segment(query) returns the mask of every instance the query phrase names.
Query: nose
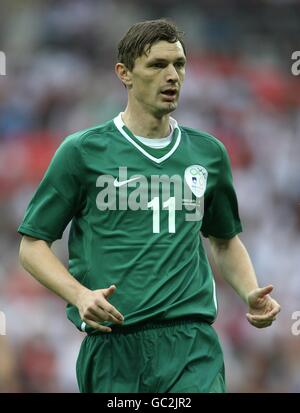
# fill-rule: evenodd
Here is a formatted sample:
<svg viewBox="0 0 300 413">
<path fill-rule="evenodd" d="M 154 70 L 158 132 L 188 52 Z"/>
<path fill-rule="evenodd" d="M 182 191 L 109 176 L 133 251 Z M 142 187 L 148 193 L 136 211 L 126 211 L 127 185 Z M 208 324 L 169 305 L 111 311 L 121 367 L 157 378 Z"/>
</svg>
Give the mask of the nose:
<svg viewBox="0 0 300 413">
<path fill-rule="evenodd" d="M 167 82 L 172 82 L 174 83 L 178 81 L 179 80 L 179 76 L 178 73 L 175 68 L 173 64 L 169 64 L 171 65 L 168 65 L 166 73 L 166 78 Z"/>
</svg>

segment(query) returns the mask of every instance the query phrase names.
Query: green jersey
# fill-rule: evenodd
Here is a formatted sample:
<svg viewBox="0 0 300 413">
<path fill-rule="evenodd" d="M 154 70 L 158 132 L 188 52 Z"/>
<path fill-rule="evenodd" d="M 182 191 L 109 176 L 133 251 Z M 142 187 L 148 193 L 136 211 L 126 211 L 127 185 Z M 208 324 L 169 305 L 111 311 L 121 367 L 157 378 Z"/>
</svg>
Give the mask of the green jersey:
<svg viewBox="0 0 300 413">
<path fill-rule="evenodd" d="M 213 275 L 199 234 L 229 239 L 241 231 L 236 195 L 233 186 L 228 155 L 222 143 L 209 134 L 180 126 L 170 117 L 173 134 L 171 143 L 163 148 L 152 148 L 144 144 L 132 134 L 124 124 L 120 115 L 105 124 L 73 134 L 64 140 L 52 160 L 26 211 L 24 219 L 18 230 L 22 234 L 52 242 L 60 238 L 68 223 L 72 220 L 69 238 L 69 272 L 82 284 L 92 290 L 106 288 L 114 283 L 118 288 L 109 301 L 125 316 L 124 326 L 154 320 L 171 320 L 183 317 L 199 318 L 210 323 L 215 320 L 217 309 L 217 303 Z M 79 329 L 89 332 L 93 330 L 80 319 L 77 307 L 67 304 L 67 316 Z"/>
</svg>

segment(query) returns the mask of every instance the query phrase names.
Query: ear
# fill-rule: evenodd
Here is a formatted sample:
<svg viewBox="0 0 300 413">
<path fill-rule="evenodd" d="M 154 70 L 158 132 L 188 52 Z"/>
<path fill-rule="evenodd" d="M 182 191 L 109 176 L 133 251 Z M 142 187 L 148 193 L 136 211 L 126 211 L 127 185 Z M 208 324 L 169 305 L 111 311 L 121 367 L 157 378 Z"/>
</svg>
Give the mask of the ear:
<svg viewBox="0 0 300 413">
<path fill-rule="evenodd" d="M 131 88 L 132 84 L 132 80 L 131 73 L 123 63 L 117 63 L 115 66 L 115 71 L 118 77 L 121 81 L 128 89 Z"/>
</svg>

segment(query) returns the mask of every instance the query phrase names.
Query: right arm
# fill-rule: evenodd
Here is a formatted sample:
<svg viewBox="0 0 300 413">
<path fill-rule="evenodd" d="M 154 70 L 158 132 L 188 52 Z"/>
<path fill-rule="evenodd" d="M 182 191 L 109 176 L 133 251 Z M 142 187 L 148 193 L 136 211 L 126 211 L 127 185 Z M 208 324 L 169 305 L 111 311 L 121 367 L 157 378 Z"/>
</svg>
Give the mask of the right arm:
<svg viewBox="0 0 300 413">
<path fill-rule="evenodd" d="M 68 271 L 63 264 L 55 255 L 46 241 L 37 239 L 24 235 L 21 240 L 19 256 L 21 265 L 38 281 L 47 288 L 62 298 L 69 303 L 76 306 L 78 308 L 81 319 L 93 328 L 103 332 L 110 332 L 111 328 L 97 324 L 105 321 L 109 321 L 118 324 L 122 324 L 123 320 L 123 316 L 108 302 L 108 298 L 114 293 L 116 287 L 113 285 L 108 288 L 92 291 L 80 284 Z"/>
</svg>

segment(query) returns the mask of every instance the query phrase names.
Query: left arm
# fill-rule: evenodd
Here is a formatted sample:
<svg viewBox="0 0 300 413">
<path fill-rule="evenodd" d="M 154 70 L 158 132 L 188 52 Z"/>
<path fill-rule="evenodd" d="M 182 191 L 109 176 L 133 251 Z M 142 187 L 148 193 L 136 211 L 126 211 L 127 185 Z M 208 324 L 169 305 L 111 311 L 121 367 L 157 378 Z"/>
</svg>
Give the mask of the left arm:
<svg viewBox="0 0 300 413">
<path fill-rule="evenodd" d="M 248 253 L 245 247 L 238 236 L 228 239 L 221 239 L 210 236 L 209 237 L 213 258 L 221 275 L 233 288 L 248 306 L 249 310 L 247 314 L 248 321 L 257 328 L 263 328 L 271 325 L 275 319 L 280 310 L 280 306 L 269 294 L 273 289 L 272 285 L 263 288 L 259 288 L 255 272 Z"/>
</svg>

